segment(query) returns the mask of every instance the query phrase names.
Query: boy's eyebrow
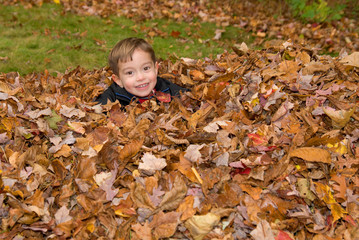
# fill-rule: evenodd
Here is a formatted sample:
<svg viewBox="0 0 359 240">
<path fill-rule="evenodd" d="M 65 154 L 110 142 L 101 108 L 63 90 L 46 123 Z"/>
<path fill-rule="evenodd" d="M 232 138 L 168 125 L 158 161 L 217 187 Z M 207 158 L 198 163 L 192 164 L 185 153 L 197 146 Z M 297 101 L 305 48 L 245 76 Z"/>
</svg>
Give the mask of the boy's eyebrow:
<svg viewBox="0 0 359 240">
<path fill-rule="evenodd" d="M 121 68 L 120 66 L 119 70 L 123 71 L 128 69 L 132 69 L 135 67 L 128 66 L 130 67 Z M 142 66 L 149 64 L 152 64 L 153 62 L 154 61 L 149 61 L 144 63 L 143 62 Z"/>
</svg>

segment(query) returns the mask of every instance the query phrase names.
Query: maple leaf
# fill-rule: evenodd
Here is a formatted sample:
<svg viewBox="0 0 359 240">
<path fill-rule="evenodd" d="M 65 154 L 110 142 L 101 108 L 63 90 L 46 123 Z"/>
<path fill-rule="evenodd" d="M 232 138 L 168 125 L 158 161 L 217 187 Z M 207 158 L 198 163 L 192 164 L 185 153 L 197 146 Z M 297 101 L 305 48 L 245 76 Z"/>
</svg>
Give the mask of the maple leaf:
<svg viewBox="0 0 359 240">
<path fill-rule="evenodd" d="M 146 221 L 144 225 L 142 225 L 139 223 L 134 224 L 131 228 L 134 230 L 138 237 L 138 239 L 148 240 L 152 240 L 152 236 L 151 231 L 152 231 L 151 227 L 150 227 L 148 222 Z"/>
<path fill-rule="evenodd" d="M 333 126 L 335 128 L 341 128 L 345 126 L 349 121 L 355 110 L 354 108 L 353 108 L 349 110 L 336 110 L 332 108 L 326 107 L 323 108 L 324 113 L 328 115 L 332 120 Z"/>
<path fill-rule="evenodd" d="M 140 163 L 138 168 L 146 174 L 148 175 L 152 175 L 157 171 L 161 170 L 167 166 L 166 160 L 163 158 L 158 158 L 153 155 L 150 153 L 145 153 L 141 159 L 142 161 Z"/>
</svg>

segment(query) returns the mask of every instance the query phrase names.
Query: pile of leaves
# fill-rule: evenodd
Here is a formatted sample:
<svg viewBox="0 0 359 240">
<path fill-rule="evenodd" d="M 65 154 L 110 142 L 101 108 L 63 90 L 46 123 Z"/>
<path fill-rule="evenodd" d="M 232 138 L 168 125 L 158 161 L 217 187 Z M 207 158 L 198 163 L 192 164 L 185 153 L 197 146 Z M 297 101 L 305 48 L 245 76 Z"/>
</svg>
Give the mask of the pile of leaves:
<svg viewBox="0 0 359 240">
<path fill-rule="evenodd" d="M 358 19 L 351 19 L 344 16 L 342 20 L 322 23 L 304 23 L 294 19 L 286 5 L 280 1 L 258 1 L 254 0 L 246 1 L 233 1 L 229 0 L 215 1 L 201 1 L 183 0 L 179 1 L 141 0 L 136 1 L 112 0 L 88 1 L 74 0 L 1 0 L 2 4 L 22 4 L 27 7 L 40 6 L 45 2 L 56 2 L 62 5 L 64 13 L 69 12 L 87 16 L 90 15 L 96 15 L 107 19 L 110 15 L 124 16 L 139 21 L 143 21 L 154 18 L 168 18 L 176 21 L 192 23 L 195 19 L 204 22 L 213 22 L 218 24 L 218 33 L 223 33 L 228 25 L 236 26 L 251 34 L 254 40 L 253 47 L 258 46 L 267 48 L 273 45 L 278 45 L 278 41 L 283 41 L 290 39 L 295 43 L 302 44 L 304 43 L 312 49 L 317 49 L 322 53 L 337 53 L 344 49 L 351 52 L 359 51 L 359 27 Z M 146 30 L 148 33 L 148 38 L 152 38 L 153 35 L 166 37 L 155 27 Z M 220 36 L 214 38 L 220 41 Z"/>
<path fill-rule="evenodd" d="M 216 59 L 199 60 L 184 58 L 167 60 L 160 63 L 161 76 L 192 90 L 182 95 L 182 101 L 175 98 L 169 104 L 152 99 L 141 104 L 133 103 L 125 108 L 114 102 L 103 106 L 91 101 L 111 83 L 111 72 L 106 68 L 90 71 L 79 68 L 54 77 L 46 71 L 25 76 L 9 73 L 0 75 L 0 134 L 1 192 L 0 197 L 1 239 L 140 239 L 144 240 L 169 238 L 176 239 L 355 239 L 359 238 L 359 116 L 358 111 L 359 53 L 343 54 L 337 58 L 317 54 L 310 49 L 288 42 L 261 51 L 248 49 L 244 43 L 230 53 L 224 53 Z"/>
</svg>

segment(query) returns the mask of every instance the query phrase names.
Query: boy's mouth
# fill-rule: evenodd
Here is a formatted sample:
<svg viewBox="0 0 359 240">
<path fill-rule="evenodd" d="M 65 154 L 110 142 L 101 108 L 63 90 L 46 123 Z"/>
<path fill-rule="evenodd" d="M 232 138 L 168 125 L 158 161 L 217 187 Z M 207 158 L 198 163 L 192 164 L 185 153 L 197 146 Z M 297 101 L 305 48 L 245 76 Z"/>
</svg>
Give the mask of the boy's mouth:
<svg viewBox="0 0 359 240">
<path fill-rule="evenodd" d="M 150 84 L 148 83 L 144 84 L 142 84 L 135 87 L 137 88 L 143 88 L 148 86 Z"/>
</svg>

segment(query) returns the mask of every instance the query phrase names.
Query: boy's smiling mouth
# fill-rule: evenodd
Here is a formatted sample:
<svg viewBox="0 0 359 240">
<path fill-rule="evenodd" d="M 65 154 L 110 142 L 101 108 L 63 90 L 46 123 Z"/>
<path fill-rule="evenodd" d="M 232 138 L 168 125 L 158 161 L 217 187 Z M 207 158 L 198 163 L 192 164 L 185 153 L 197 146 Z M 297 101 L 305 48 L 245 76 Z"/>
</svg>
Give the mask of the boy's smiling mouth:
<svg viewBox="0 0 359 240">
<path fill-rule="evenodd" d="M 148 86 L 150 84 L 148 83 L 144 84 L 142 84 L 135 87 L 137 88 L 144 88 Z"/>
</svg>

